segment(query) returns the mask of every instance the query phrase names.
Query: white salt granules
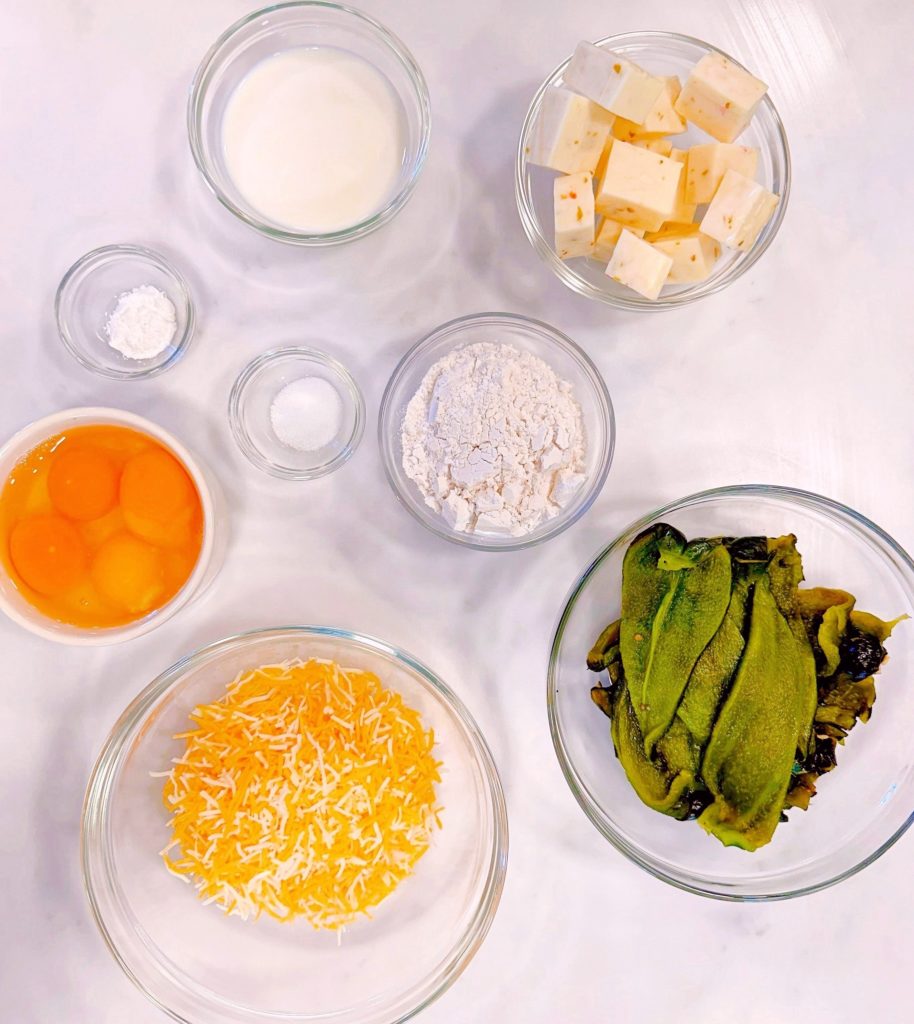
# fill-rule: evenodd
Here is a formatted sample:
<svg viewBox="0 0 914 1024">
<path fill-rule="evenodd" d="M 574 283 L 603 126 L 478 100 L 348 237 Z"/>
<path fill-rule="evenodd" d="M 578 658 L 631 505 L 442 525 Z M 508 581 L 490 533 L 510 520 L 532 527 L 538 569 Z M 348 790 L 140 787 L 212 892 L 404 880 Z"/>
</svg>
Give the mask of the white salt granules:
<svg viewBox="0 0 914 1024">
<path fill-rule="evenodd" d="M 331 443 L 340 431 L 343 407 L 341 397 L 335 387 L 325 379 L 313 375 L 293 381 L 282 388 L 273 399 L 270 410 L 270 419 L 273 432 L 282 444 L 299 451 L 315 451 Z"/>
<path fill-rule="evenodd" d="M 145 360 L 160 355 L 170 344 L 177 330 L 176 309 L 165 293 L 151 285 L 142 285 L 120 295 L 116 306 L 105 327 L 109 345 L 128 359 Z"/>
<path fill-rule="evenodd" d="M 560 378 L 541 358 L 507 343 L 481 342 L 451 352 L 431 367 L 407 407 L 401 431 L 404 472 L 416 483 L 428 506 L 437 510 L 456 531 L 524 536 L 568 505 L 585 482 L 585 440 L 581 411 L 570 383 Z"/>
</svg>

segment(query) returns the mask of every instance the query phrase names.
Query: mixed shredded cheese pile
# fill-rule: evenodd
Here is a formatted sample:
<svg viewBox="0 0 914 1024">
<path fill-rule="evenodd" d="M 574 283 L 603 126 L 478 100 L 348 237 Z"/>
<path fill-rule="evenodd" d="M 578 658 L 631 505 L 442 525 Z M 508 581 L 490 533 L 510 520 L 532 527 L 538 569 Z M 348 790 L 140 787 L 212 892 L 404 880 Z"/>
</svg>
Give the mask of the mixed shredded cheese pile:
<svg viewBox="0 0 914 1024">
<path fill-rule="evenodd" d="M 245 919 L 265 913 L 283 922 L 301 914 L 316 928 L 339 929 L 381 902 L 412 869 L 429 846 L 432 830 L 441 825 L 435 789 L 441 764 L 433 756 L 434 730 L 424 728 L 419 714 L 369 672 L 344 669 L 331 661 L 311 660 L 266 666 L 240 674 L 220 701 L 196 707 L 191 717 L 198 727 L 175 738 L 186 740 L 186 750 L 166 775 L 164 801 L 172 816 L 173 839 L 161 854 L 169 870 L 194 884 L 201 898 Z"/>
</svg>

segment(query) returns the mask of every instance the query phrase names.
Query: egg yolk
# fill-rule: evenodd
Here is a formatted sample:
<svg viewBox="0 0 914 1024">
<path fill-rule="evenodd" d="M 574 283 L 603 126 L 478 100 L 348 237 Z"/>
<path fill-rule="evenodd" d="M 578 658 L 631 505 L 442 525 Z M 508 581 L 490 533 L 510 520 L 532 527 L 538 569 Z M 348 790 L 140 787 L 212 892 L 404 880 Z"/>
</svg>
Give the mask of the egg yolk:
<svg viewBox="0 0 914 1024">
<path fill-rule="evenodd" d="M 102 517 L 114 507 L 118 498 L 118 480 L 117 471 L 111 460 L 102 452 L 94 448 L 65 446 L 53 457 L 48 474 L 47 483 L 49 497 L 56 510 L 65 516 L 78 521 L 89 521 Z"/>
<path fill-rule="evenodd" d="M 36 592 L 45 596 L 61 595 L 77 584 L 86 571 L 87 557 L 85 546 L 75 527 L 64 518 L 54 515 L 38 515 L 19 522 L 10 533 L 9 552 L 14 567 L 24 582 Z"/>
<path fill-rule="evenodd" d="M 145 613 L 158 605 L 166 591 L 165 571 L 161 553 L 145 542 L 127 533 L 119 533 L 105 541 L 99 548 L 92 563 L 91 570 L 92 579 L 99 592 L 112 604 L 135 615 Z"/>
<path fill-rule="evenodd" d="M 124 467 L 120 485 L 120 503 L 128 529 L 138 537 L 151 543 L 166 546 L 178 546 L 187 541 L 194 514 L 195 489 L 192 480 L 176 458 L 162 449 L 153 449 L 135 456 Z"/>
</svg>

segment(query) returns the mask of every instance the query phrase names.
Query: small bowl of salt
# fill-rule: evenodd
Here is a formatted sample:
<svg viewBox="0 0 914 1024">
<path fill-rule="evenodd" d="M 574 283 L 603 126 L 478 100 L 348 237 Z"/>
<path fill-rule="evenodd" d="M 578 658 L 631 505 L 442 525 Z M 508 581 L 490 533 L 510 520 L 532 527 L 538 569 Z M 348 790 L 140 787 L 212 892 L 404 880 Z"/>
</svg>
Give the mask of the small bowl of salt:
<svg viewBox="0 0 914 1024">
<path fill-rule="evenodd" d="M 345 463 L 355 451 L 362 437 L 365 421 L 365 404 L 359 385 L 344 366 L 326 353 L 308 347 L 285 347 L 267 351 L 247 365 L 236 380 L 229 397 L 229 420 L 234 437 L 243 454 L 258 468 L 277 477 L 293 480 L 310 480 L 329 474 Z"/>
<path fill-rule="evenodd" d="M 86 368 L 106 377 L 121 380 L 147 379 L 165 371 L 179 359 L 189 344 L 194 331 L 195 313 L 188 285 L 182 275 L 162 256 L 144 247 L 133 245 L 111 245 L 93 250 L 82 257 L 67 271 L 60 283 L 55 300 L 55 312 L 60 338 L 71 355 Z"/>
</svg>

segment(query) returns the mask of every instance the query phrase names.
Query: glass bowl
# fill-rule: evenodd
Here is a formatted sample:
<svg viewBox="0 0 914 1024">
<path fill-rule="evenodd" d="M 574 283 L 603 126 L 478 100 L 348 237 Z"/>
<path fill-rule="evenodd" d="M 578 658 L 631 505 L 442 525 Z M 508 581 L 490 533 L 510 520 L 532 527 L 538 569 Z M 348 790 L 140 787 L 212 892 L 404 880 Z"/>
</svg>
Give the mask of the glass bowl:
<svg viewBox="0 0 914 1024">
<path fill-rule="evenodd" d="M 527 548 L 552 538 L 579 520 L 600 493 L 610 469 L 615 441 L 615 427 L 612 403 L 603 378 L 588 356 L 567 336 L 545 323 L 519 315 L 503 313 L 484 313 L 459 318 L 442 325 L 411 348 L 396 367 L 386 387 L 379 412 L 378 437 L 386 476 L 398 500 L 421 524 L 441 538 L 472 548 L 494 551 Z M 452 530 L 440 514 L 428 506 L 415 483 L 405 473 L 402 462 L 401 428 L 406 408 L 431 366 L 452 351 L 474 343 L 493 340 L 509 343 L 542 359 L 562 378 L 572 383 L 582 414 L 587 446 L 585 456 L 585 481 L 571 502 L 557 515 L 542 522 L 535 530 L 519 537 Z"/>
<path fill-rule="evenodd" d="M 484 939 L 498 906 L 507 862 L 507 820 L 501 784 L 487 744 L 463 704 L 444 682 L 411 656 L 379 640 L 333 628 L 302 626 L 259 630 L 220 641 L 186 657 L 152 682 L 129 706 L 115 726 L 97 762 L 88 787 L 82 823 L 82 865 L 89 901 L 104 939 L 127 975 L 158 1006 L 184 1024 L 315 1024 L 390 1024 L 405 1021 L 445 991 L 464 969 Z M 304 922 L 242 921 L 200 901 L 193 889 L 168 873 L 158 853 L 169 841 L 168 814 L 162 803 L 162 779 L 149 776 L 180 755 L 184 744 L 171 737 L 185 729 L 194 706 L 218 698 L 239 671 L 296 657 L 328 658 L 375 673 L 421 713 L 427 726 L 433 727 L 444 768 L 438 790 L 442 805 L 442 828 L 410 877 L 367 918 L 347 927 L 343 934 L 316 931 Z"/>
<path fill-rule="evenodd" d="M 377 21 L 352 7 L 318 0 L 304 0 L 265 7 L 238 20 L 219 37 L 201 61 L 193 79 L 188 108 L 188 133 L 193 158 L 206 183 L 216 197 L 236 218 L 270 238 L 303 246 L 321 246 L 345 242 L 365 235 L 391 220 L 412 195 L 427 156 L 430 133 L 430 111 L 428 89 L 423 74 L 404 44 Z M 402 107 L 404 145 L 399 177 L 387 203 L 373 215 L 344 229 L 325 233 L 302 232 L 266 218 L 241 195 L 228 173 L 222 141 L 222 122 L 226 106 L 236 87 L 253 67 L 263 59 L 294 47 L 334 47 L 363 58 L 387 78 Z"/>
<path fill-rule="evenodd" d="M 822 496 L 786 488 L 756 485 L 719 488 L 684 498 L 632 524 L 595 558 L 572 589 L 555 631 L 548 672 L 548 713 L 555 750 L 569 787 L 593 824 L 622 853 L 660 879 L 697 894 L 727 900 L 777 900 L 806 894 L 840 882 L 874 861 L 900 837 L 914 819 L 914 749 L 909 736 L 914 717 L 914 621 L 901 622 L 887 644 L 889 657 L 876 679 L 878 697 L 871 720 L 854 728 L 839 754 L 837 770 L 822 779 L 808 810 L 793 809 L 768 845 L 753 853 L 723 846 L 693 822 L 680 822 L 647 808 L 635 794 L 614 755 L 608 721 L 592 703 L 588 692 L 598 677 L 586 670 L 585 657 L 598 633 L 619 614 L 622 559 L 631 539 L 653 523 L 668 522 L 689 536 L 796 534 L 808 585 L 845 588 L 857 597 L 858 607 L 887 619 L 914 612 L 914 563 L 895 541 L 863 516 Z"/>
<path fill-rule="evenodd" d="M 22 428 L 0 448 L 0 489 L 20 461 L 31 451 L 47 439 L 75 427 L 108 424 L 127 427 L 152 437 L 172 453 L 188 472 L 200 497 L 203 514 L 203 541 L 196 565 L 184 585 L 170 601 L 138 620 L 119 626 L 91 629 L 50 619 L 28 601 L 7 573 L 0 567 L 0 610 L 15 623 L 44 639 L 71 646 L 98 646 L 122 643 L 144 635 L 157 628 L 206 591 L 221 569 L 229 540 L 228 508 L 219 482 L 208 467 L 172 434 L 149 420 L 124 410 L 101 407 L 85 407 L 65 410 L 49 415 Z"/>
<path fill-rule="evenodd" d="M 306 347 L 284 347 L 266 352 L 247 365 L 236 380 L 229 397 L 229 418 L 232 431 L 239 448 L 254 465 L 272 475 L 289 480 L 310 480 L 329 474 L 344 464 L 352 455 L 361 441 L 365 422 L 365 403 L 357 382 L 343 365 L 325 353 Z M 272 430 L 270 412 L 273 399 L 284 386 L 303 377 L 318 377 L 332 384 L 340 397 L 342 405 L 339 432 L 330 443 L 312 451 L 299 451 L 280 442 Z"/>
<path fill-rule="evenodd" d="M 777 233 L 786 212 L 791 184 L 791 162 L 785 129 L 770 96 L 766 94 L 751 122 L 737 141 L 760 150 L 757 178 L 764 186 L 781 197 L 774 214 L 749 252 L 724 251 L 709 278 L 697 284 L 667 285 L 657 300 L 649 300 L 606 276 L 604 263 L 588 258 L 561 260 L 555 252 L 553 222 L 553 182 L 557 172 L 528 163 L 527 154 L 545 90 L 550 86 L 561 85 L 570 57 L 554 70 L 535 94 L 522 127 L 516 160 L 515 187 L 517 205 L 524 231 L 539 255 L 565 285 L 581 295 L 627 310 L 656 311 L 678 307 L 720 291 L 744 274 L 766 251 Z M 694 65 L 708 52 L 723 52 L 699 40 L 671 32 L 648 31 L 609 36 L 595 44 L 619 53 L 658 75 L 678 75 L 683 84 Z M 714 140 L 690 124 L 686 133 L 671 137 L 679 148 Z"/>
<path fill-rule="evenodd" d="M 182 275 L 163 257 L 154 251 L 137 245 L 120 244 L 98 248 L 82 256 L 62 278 L 55 297 L 55 314 L 60 337 L 67 350 L 83 366 L 105 377 L 121 380 L 147 379 L 162 373 L 178 361 L 190 343 L 195 327 L 195 312 L 188 285 Z M 106 326 L 121 294 L 143 285 L 152 285 L 166 294 L 175 307 L 176 331 L 170 344 L 159 354 L 149 359 L 137 360 L 125 357 L 108 343 Z"/>
</svg>

